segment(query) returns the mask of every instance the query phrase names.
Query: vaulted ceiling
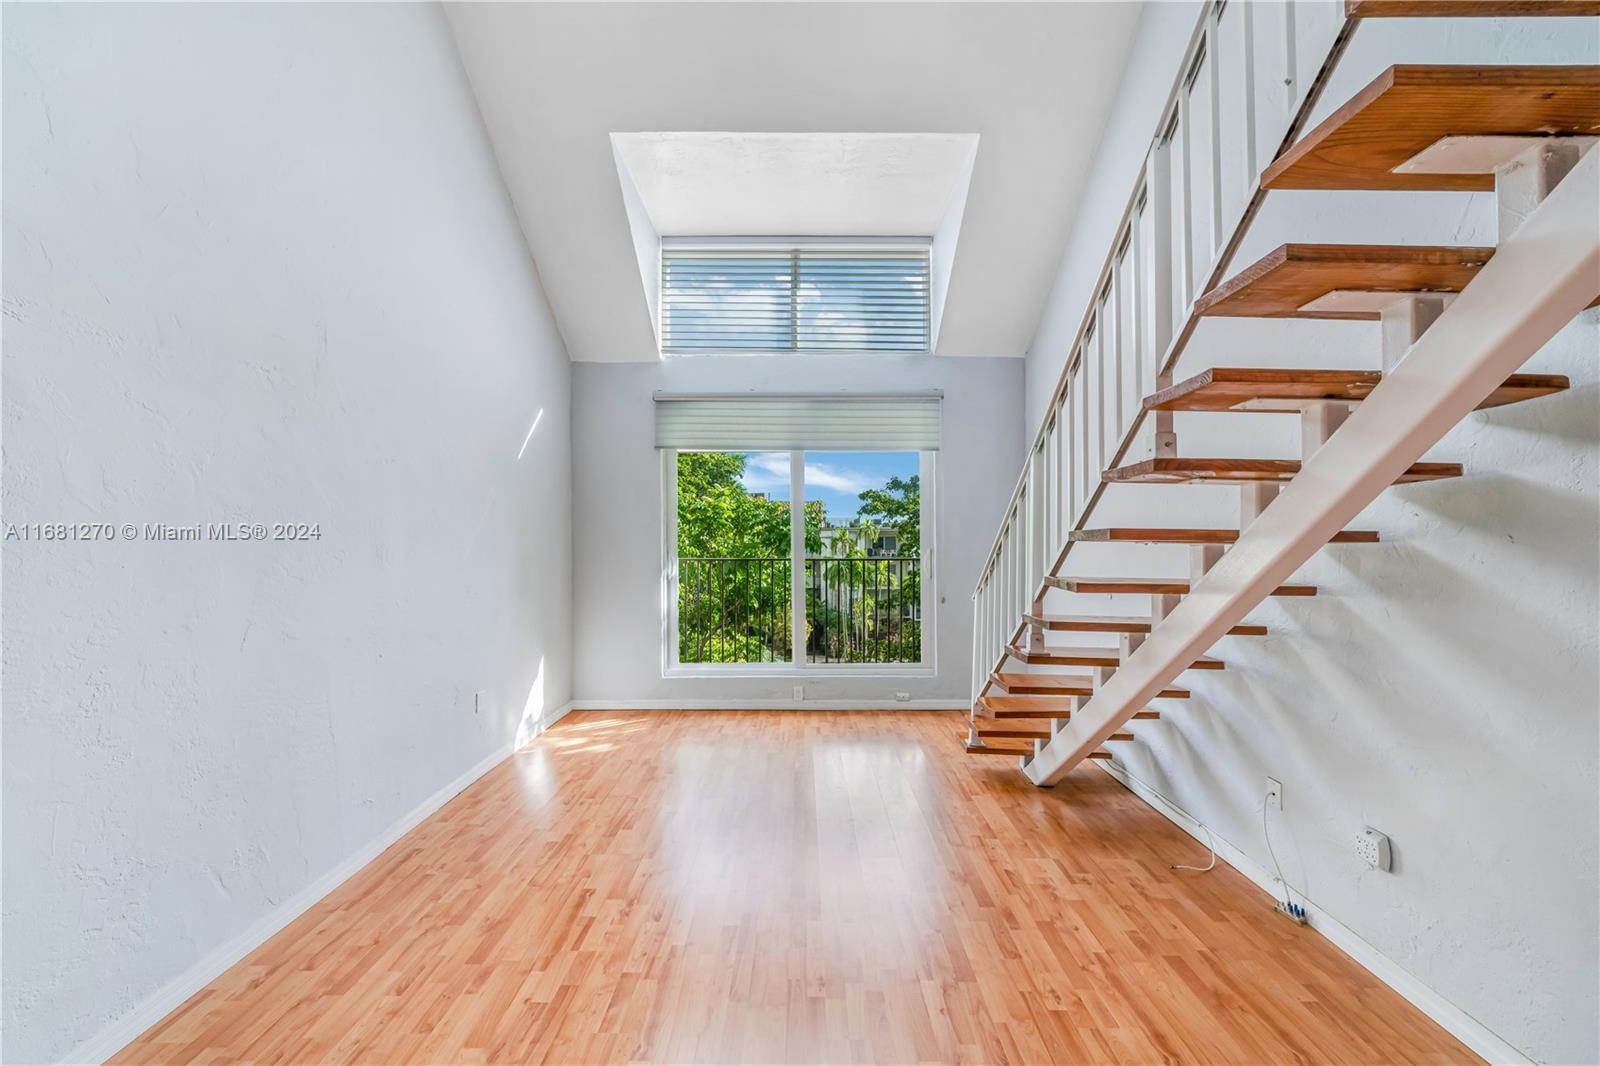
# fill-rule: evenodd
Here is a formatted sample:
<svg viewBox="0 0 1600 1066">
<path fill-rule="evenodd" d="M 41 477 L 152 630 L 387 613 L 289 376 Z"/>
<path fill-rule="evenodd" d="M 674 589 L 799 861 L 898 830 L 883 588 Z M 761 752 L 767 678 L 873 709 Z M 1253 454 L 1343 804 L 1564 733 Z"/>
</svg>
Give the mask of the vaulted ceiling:
<svg viewBox="0 0 1600 1066">
<path fill-rule="evenodd" d="M 1025 355 L 1048 295 L 1142 4 L 1133 3 L 535 3 L 446 5 L 456 39 L 534 258 L 572 358 L 587 361 L 649 361 L 659 357 L 613 146 L 613 133 L 929 133 L 979 136 L 936 347 L 940 355 Z M 868 175 L 842 152 L 837 166 L 821 165 L 794 179 L 794 196 L 831 207 L 817 216 L 859 221 L 884 194 L 883 174 Z M 715 220 L 714 204 L 738 183 L 727 178 L 693 203 L 697 225 Z M 731 205 L 725 232 L 748 231 L 750 211 L 740 216 Z M 885 226 L 905 225 L 917 212 L 885 210 Z"/>
</svg>

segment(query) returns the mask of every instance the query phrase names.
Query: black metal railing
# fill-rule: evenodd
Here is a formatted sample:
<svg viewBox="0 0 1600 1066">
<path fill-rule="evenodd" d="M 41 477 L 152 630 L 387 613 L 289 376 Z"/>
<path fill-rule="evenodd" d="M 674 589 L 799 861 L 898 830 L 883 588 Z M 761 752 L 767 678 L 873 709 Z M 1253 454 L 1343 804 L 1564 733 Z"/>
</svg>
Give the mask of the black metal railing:
<svg viewBox="0 0 1600 1066">
<path fill-rule="evenodd" d="M 808 631 L 806 643 L 807 661 L 821 663 L 915 663 L 921 661 L 921 613 L 920 558 L 907 556 L 858 558 L 807 558 L 805 576 Z"/>
<path fill-rule="evenodd" d="M 678 626 L 680 663 L 752 663 L 792 661 L 791 593 L 791 572 L 789 559 L 734 557 L 680 557 L 678 565 Z"/>
<path fill-rule="evenodd" d="M 803 578 L 805 594 L 805 632 L 802 643 L 806 661 L 814 663 L 916 663 L 921 661 L 921 559 L 912 555 L 873 558 L 819 557 L 805 559 Z M 679 660 L 680 664 L 791 662 L 794 652 L 790 560 L 775 558 L 728 557 L 679 557 L 677 585 Z"/>
</svg>

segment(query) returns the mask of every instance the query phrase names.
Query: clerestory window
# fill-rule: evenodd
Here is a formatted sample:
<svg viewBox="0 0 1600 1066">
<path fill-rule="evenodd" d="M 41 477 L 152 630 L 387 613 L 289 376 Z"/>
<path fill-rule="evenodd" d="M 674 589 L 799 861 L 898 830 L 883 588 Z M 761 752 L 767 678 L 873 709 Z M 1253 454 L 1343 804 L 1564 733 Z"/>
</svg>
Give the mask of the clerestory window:
<svg viewBox="0 0 1600 1066">
<path fill-rule="evenodd" d="M 806 352 L 819 353 L 928 353 L 931 322 L 929 242 L 925 239 L 861 244 L 785 244 L 774 241 L 697 242 L 680 238 L 662 240 L 661 312 L 661 349 L 667 354 Z"/>
</svg>

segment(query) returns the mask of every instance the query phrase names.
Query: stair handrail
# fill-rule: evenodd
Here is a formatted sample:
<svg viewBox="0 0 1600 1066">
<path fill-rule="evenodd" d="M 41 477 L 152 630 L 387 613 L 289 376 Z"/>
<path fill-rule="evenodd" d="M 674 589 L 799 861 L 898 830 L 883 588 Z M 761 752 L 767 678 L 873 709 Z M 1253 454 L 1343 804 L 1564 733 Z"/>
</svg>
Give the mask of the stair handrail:
<svg viewBox="0 0 1600 1066">
<path fill-rule="evenodd" d="M 1263 103 L 1279 105 L 1281 130 L 1273 160 L 1294 144 L 1346 49 L 1359 19 L 1346 16 L 1344 0 L 1302 0 L 1260 9 L 1254 4 L 1209 0 L 1202 7 L 1092 293 L 974 589 L 972 703 L 989 688 L 989 674 L 1004 661 L 1005 649 L 1025 630 L 1024 613 L 1040 606 L 1044 578 L 1060 569 L 1072 547 L 1066 532 L 1083 527 L 1104 492 L 1098 473 L 1122 460 L 1146 426 L 1142 395 L 1164 385 L 1195 328 L 1194 300 L 1222 279 L 1264 199 L 1256 146 Z M 1242 123 L 1244 195 L 1233 217 L 1225 223 L 1221 56 L 1225 49 L 1246 59 L 1240 68 L 1240 108 L 1226 113 Z M 1199 210 L 1191 95 L 1205 78 L 1206 165 L 1204 217 L 1211 258 L 1203 270 L 1194 266 Z M 1281 20 L 1280 78 L 1258 78 L 1257 17 L 1269 12 Z M 1156 454 L 1174 453 L 1169 413 L 1156 413 Z M 1114 398 L 1115 445 L 1107 448 L 1107 387 Z M 1298 78 L 1302 50 L 1320 58 L 1310 79 Z M 1113 386 L 1105 373 L 1107 362 L 1116 372 Z"/>
<path fill-rule="evenodd" d="M 1502 237 L 1495 253 L 1329 439 L 1303 461 L 1299 472 L 1121 666 L 1026 763 L 1024 771 L 1035 784 L 1052 785 L 1093 751 L 1277 586 L 1296 570 L 1600 294 L 1600 148 L 1591 148 L 1510 237 Z"/>
</svg>

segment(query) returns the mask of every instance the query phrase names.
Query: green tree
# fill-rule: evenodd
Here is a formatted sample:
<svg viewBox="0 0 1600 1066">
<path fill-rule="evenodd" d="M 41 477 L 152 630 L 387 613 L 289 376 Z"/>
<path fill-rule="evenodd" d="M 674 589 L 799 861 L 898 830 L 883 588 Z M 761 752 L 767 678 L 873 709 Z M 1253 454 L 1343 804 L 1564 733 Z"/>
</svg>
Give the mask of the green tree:
<svg viewBox="0 0 1600 1066">
<path fill-rule="evenodd" d="M 680 557 L 788 558 L 790 523 L 788 502 L 750 494 L 741 483 L 748 463 L 745 454 L 714 452 L 680 452 L 678 456 L 678 549 Z M 827 518 L 821 501 L 809 501 L 804 508 L 807 552 L 821 551 L 821 529 Z"/>
<path fill-rule="evenodd" d="M 680 452 L 678 456 L 677 532 L 680 662 L 757 662 L 783 660 L 791 655 L 790 511 L 788 502 L 751 494 L 742 485 L 748 458 L 740 453 Z M 819 501 L 804 507 L 807 551 L 820 552 L 825 512 Z"/>
<path fill-rule="evenodd" d="M 861 504 L 858 510 L 858 516 L 878 527 L 893 528 L 897 534 L 896 555 L 915 556 L 920 555 L 920 476 L 914 475 L 907 480 L 894 475 L 882 488 L 869 489 L 858 494 Z"/>
<path fill-rule="evenodd" d="M 787 504 L 748 494 L 742 483 L 746 465 L 745 456 L 737 453 L 681 452 L 678 456 L 678 548 L 680 557 L 712 557 L 771 558 L 788 556 L 789 512 Z"/>
</svg>

